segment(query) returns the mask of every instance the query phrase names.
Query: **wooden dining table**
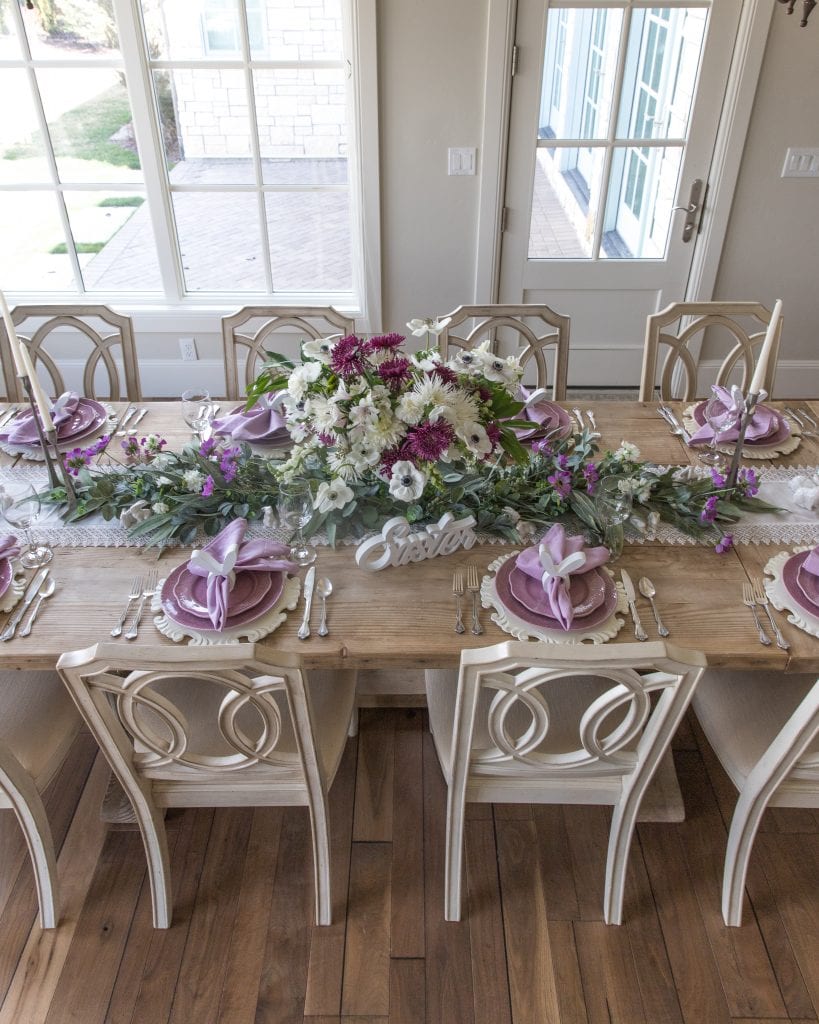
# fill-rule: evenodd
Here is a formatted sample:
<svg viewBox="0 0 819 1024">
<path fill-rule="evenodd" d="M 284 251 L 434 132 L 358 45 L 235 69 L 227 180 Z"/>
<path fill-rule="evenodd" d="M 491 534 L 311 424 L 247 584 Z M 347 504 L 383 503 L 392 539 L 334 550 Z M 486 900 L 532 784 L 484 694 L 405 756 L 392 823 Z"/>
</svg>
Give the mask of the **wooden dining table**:
<svg viewBox="0 0 819 1024">
<path fill-rule="evenodd" d="M 444 557 L 370 573 L 357 567 L 352 545 L 318 546 L 317 572 L 332 579 L 334 590 L 328 604 L 329 636 L 297 639 L 301 607 L 261 643 L 300 654 L 307 667 L 350 667 L 379 670 L 381 678 L 392 676 L 390 697 L 400 701 L 403 669 L 457 666 L 461 650 L 510 639 L 492 620 L 490 609 L 481 609 L 482 636 L 454 633 L 453 571 L 474 562 L 482 575 L 498 554 L 515 548 L 509 544 L 483 543 Z M 654 582 L 662 618 L 671 632 L 667 642 L 704 652 L 710 665 L 747 669 L 759 668 L 819 672 L 819 640 L 786 622 L 786 616 L 774 611 L 791 650 L 761 646 L 751 614 L 741 601 L 742 583 L 762 575 L 767 560 L 785 545 L 738 545 L 720 556 L 711 545 L 654 543 L 628 544 L 611 568 L 626 568 L 635 581 L 645 574 Z M 63 651 L 84 648 L 106 639 L 120 614 L 133 576 L 157 568 L 160 579 L 190 557 L 189 548 L 169 548 L 161 555 L 152 547 L 64 547 L 56 547 L 51 572 L 57 583 L 56 593 L 44 604 L 32 635 L 0 644 L 0 668 L 52 668 Z M 696 454 L 670 433 L 654 404 L 629 401 L 600 401 L 581 404 L 594 412 L 602 451 L 615 448 L 624 440 L 638 444 L 642 458 L 661 464 L 699 465 Z M 173 450 L 191 439 L 175 402 L 146 402 L 148 412 L 137 432 L 161 434 Z M 819 465 L 819 442 L 805 437 L 799 449 L 776 465 Z M 159 633 L 146 613 L 137 642 L 164 645 L 173 643 Z M 648 602 L 637 597 L 643 621 L 651 639 L 658 637 Z M 628 616 L 613 644 L 635 639 Z M 11 466 L 16 459 L 3 453 L 0 466 Z M 108 452 L 116 457 L 120 438 L 115 438 Z M 408 703 L 417 703 L 417 694 L 407 693 Z M 808 405 L 819 418 L 819 402 Z"/>
</svg>

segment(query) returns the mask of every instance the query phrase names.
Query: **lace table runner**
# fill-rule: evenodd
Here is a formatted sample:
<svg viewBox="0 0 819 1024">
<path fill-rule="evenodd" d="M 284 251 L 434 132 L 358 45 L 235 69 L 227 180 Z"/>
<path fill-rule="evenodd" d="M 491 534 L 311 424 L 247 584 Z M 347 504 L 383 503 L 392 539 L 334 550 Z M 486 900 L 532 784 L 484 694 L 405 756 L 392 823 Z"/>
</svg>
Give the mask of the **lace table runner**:
<svg viewBox="0 0 819 1024">
<path fill-rule="evenodd" d="M 812 476 L 818 471 L 816 466 L 755 468 L 760 482 L 759 498 L 784 510 L 777 513 L 748 514 L 731 529 L 735 544 L 819 544 L 819 518 L 816 513 L 796 505 L 787 481 L 798 475 Z M 32 530 L 36 538 L 50 545 L 69 547 L 137 547 L 147 545 L 144 537 L 131 537 L 118 520 L 105 521 L 101 514 L 94 514 L 77 523 L 63 523 L 57 508 L 44 506 L 39 519 Z M 39 490 L 47 489 L 46 471 L 41 465 L 28 464 L 0 468 L 0 487 L 12 496 L 19 491 L 21 483 L 31 483 Z M 671 526 L 662 522 L 651 539 L 670 545 L 698 543 Z M 248 535 L 283 540 L 282 530 L 255 521 L 249 525 Z M 479 543 L 498 544 L 506 543 L 501 537 L 480 536 Z M 642 543 L 646 538 L 629 534 L 627 540 L 633 543 Z M 317 536 L 311 541 L 316 545 L 326 544 L 326 537 Z M 361 538 L 344 540 L 346 544 L 358 544 Z"/>
</svg>

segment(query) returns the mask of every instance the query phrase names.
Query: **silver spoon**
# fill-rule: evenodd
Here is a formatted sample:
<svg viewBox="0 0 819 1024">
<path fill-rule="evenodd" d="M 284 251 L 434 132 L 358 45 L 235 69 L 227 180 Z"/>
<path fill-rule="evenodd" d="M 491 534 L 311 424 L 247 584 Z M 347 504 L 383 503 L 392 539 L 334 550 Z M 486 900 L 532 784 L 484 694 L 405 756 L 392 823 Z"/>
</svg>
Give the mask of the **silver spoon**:
<svg viewBox="0 0 819 1024">
<path fill-rule="evenodd" d="M 32 632 L 32 627 L 40 609 L 43 600 L 52 596 L 56 589 L 56 582 L 54 577 L 50 577 L 40 590 L 28 620 L 25 626 L 18 635 L 20 638 L 28 636 Z"/>
<path fill-rule="evenodd" d="M 641 577 L 638 582 L 638 588 L 641 594 L 650 601 L 651 606 L 654 618 L 658 628 L 658 632 L 661 637 L 665 637 L 669 636 L 669 631 L 662 622 L 654 600 L 656 593 L 656 588 L 650 579 L 646 577 Z"/>
<path fill-rule="evenodd" d="M 321 577 L 316 584 L 316 593 L 321 599 L 321 618 L 318 630 L 318 635 L 323 637 L 328 635 L 326 600 L 333 592 L 333 585 L 329 578 Z"/>
</svg>

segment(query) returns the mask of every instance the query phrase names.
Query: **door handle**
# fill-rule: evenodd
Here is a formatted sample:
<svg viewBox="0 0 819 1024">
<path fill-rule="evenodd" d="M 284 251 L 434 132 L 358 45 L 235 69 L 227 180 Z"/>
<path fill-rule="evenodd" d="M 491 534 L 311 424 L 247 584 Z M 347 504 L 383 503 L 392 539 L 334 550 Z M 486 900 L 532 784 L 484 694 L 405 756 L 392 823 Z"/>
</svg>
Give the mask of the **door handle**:
<svg viewBox="0 0 819 1024">
<path fill-rule="evenodd" d="M 684 205 L 675 205 L 671 211 L 683 210 L 686 214 L 683 226 L 682 239 L 684 243 L 690 242 L 697 224 L 697 214 L 701 210 L 704 181 L 698 178 L 693 181 L 689 196 L 689 202 Z"/>
</svg>

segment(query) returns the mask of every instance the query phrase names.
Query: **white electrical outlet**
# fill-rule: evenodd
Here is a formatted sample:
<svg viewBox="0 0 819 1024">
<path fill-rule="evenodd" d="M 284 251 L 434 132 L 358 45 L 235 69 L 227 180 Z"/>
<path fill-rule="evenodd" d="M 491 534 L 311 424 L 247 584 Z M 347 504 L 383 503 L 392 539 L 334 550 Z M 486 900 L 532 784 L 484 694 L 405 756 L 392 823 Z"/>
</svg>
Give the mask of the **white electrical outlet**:
<svg viewBox="0 0 819 1024">
<path fill-rule="evenodd" d="M 198 356 L 195 339 L 194 337 L 184 337 L 179 339 L 179 344 L 182 361 L 198 361 Z"/>
</svg>

